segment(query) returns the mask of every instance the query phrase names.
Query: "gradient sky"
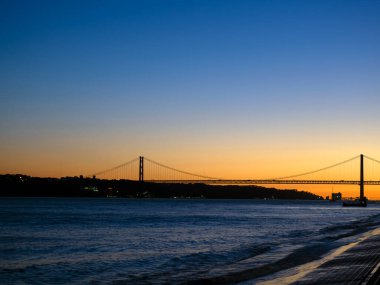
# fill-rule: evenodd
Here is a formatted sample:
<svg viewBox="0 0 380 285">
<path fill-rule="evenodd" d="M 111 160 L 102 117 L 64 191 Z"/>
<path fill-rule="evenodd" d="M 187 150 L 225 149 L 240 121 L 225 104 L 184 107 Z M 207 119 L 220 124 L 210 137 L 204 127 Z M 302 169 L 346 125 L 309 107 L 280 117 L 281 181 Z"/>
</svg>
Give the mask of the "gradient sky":
<svg viewBox="0 0 380 285">
<path fill-rule="evenodd" d="M 229 178 L 257 178 L 283 176 L 315 169 L 347 159 L 362 153 L 380 160 L 380 1 L 215 1 L 143 1 L 32 1 L 2 0 L 0 8 L 0 173 L 22 173 L 39 176 L 59 176 L 88 174 L 108 168 L 142 155 L 171 166 L 205 175 Z"/>
</svg>

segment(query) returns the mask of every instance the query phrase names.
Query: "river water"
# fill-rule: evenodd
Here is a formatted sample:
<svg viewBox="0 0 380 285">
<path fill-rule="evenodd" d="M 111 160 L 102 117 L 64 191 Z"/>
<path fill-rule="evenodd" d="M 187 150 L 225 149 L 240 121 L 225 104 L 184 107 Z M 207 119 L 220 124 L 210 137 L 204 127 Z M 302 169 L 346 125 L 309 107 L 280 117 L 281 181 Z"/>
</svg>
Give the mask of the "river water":
<svg viewBox="0 0 380 285">
<path fill-rule="evenodd" d="M 273 276 L 316 259 L 339 247 L 354 241 L 362 234 L 380 226 L 380 204 L 371 204 L 366 208 L 344 208 L 339 204 L 321 201 L 242 200 L 144 199 L 92 198 L 0 198 L 0 284 L 176 284 L 235 283 L 254 284 L 262 280 L 269 280 Z"/>
</svg>

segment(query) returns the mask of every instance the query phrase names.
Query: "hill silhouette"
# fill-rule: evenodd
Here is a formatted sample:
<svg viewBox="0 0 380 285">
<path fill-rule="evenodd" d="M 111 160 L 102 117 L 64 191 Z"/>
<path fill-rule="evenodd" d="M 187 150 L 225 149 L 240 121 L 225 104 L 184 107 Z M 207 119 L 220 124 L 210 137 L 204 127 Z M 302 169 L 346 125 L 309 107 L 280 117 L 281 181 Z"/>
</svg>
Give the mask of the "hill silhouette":
<svg viewBox="0 0 380 285">
<path fill-rule="evenodd" d="M 294 190 L 281 190 L 274 188 L 269 188 L 258 186 L 250 186 L 228 185 L 222 186 L 210 185 L 199 183 L 188 184 L 174 183 L 161 183 L 143 182 L 127 180 L 107 180 L 78 177 L 48 178 L 33 177 L 24 175 L 0 175 L 0 196 L 50 197 L 111 197 L 148 198 L 196 198 L 219 199 L 295 199 L 312 200 L 321 199 L 320 197 L 309 192 Z"/>
</svg>

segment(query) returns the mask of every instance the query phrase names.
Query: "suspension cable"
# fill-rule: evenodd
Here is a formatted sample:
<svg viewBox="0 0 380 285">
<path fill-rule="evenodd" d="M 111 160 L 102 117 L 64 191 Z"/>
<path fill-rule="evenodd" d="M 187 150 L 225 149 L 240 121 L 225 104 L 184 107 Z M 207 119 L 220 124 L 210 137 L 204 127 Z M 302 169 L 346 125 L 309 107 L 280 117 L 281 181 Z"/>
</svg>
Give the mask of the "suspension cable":
<svg viewBox="0 0 380 285">
<path fill-rule="evenodd" d="M 128 165 L 134 163 L 132 162 L 137 162 L 135 161 L 139 160 L 139 157 L 138 157 L 134 159 L 125 163 L 119 165 L 112 168 L 101 171 L 93 174 L 93 176 L 96 176 L 101 175 L 106 173 L 117 169 Z"/>
<path fill-rule="evenodd" d="M 364 156 L 364 157 L 375 162 L 380 163 L 380 161 L 365 155 Z"/>
<path fill-rule="evenodd" d="M 299 174 L 287 176 L 268 179 L 265 180 L 282 180 L 289 179 L 316 173 L 322 171 L 335 167 L 336 167 L 354 160 L 358 158 L 360 156 L 356 156 L 354 157 L 349 159 L 342 162 L 338 163 L 319 169 Z M 156 165 L 157 166 L 183 174 L 200 178 L 208 180 L 222 180 L 224 179 L 201 175 L 197 174 L 177 169 L 160 163 L 145 157 L 144 158 L 145 160 Z M 93 174 L 93 176 L 98 176 L 115 170 L 122 167 L 127 166 L 139 160 L 139 157 L 136 158 L 131 160 L 125 163 L 119 165 Z M 378 163 L 380 163 L 380 161 L 370 157 L 364 155 L 366 158 Z"/>
<path fill-rule="evenodd" d="M 293 178 L 310 174 L 314 174 L 314 173 L 329 169 L 335 167 L 339 166 L 346 163 L 356 159 L 360 157 L 359 155 L 354 157 L 339 163 L 319 169 L 312 171 L 307 172 L 295 175 L 293 175 L 282 177 L 270 179 L 267 180 L 280 180 Z"/>
<path fill-rule="evenodd" d="M 156 165 L 167 169 L 170 170 L 180 173 L 201 178 L 208 180 L 223 180 L 219 178 L 217 178 L 201 175 L 195 174 L 190 172 L 184 171 L 165 165 L 162 164 L 145 157 L 144 158 L 144 159 Z"/>
</svg>

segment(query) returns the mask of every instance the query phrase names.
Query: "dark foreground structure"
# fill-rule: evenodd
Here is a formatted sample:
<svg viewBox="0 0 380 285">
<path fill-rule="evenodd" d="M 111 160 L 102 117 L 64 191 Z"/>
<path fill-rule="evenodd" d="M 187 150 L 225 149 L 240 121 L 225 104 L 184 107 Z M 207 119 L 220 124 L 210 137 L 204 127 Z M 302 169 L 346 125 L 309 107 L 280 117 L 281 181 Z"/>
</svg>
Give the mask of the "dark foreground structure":
<svg viewBox="0 0 380 285">
<path fill-rule="evenodd" d="M 220 199 L 291 199 L 314 200 L 322 199 L 321 197 L 305 191 L 289 190 L 279 190 L 274 188 L 270 188 L 255 186 L 223 186 L 209 185 L 198 183 L 191 184 L 171 183 L 156 183 L 126 180 L 105 180 L 79 177 L 53 178 L 40 178 L 23 175 L 0 175 L 0 196 L 52 197 L 117 197 L 140 198 L 197 198 Z"/>
<path fill-rule="evenodd" d="M 369 237 L 353 247 L 331 260 L 324 263 L 316 269 L 292 284 L 299 285 L 311 285 L 324 284 L 328 285 L 337 284 L 373 285 L 380 284 L 380 234 Z"/>
</svg>

